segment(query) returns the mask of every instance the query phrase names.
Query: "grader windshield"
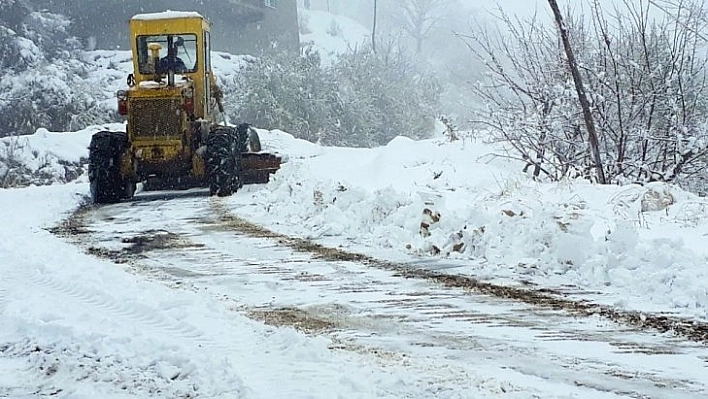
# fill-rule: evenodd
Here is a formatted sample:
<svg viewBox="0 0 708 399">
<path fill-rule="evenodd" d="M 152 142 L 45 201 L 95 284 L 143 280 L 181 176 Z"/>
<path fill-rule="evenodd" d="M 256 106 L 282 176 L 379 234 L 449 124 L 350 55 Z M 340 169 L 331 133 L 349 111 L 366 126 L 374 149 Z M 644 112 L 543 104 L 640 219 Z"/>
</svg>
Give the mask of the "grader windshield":
<svg viewBox="0 0 708 399">
<path fill-rule="evenodd" d="M 196 72 L 197 68 L 198 51 L 197 44 L 197 36 L 193 34 L 187 34 L 173 35 L 159 35 L 137 36 L 138 62 L 141 74 L 165 73 L 170 66 L 177 73 L 191 73 Z M 158 61 L 155 60 L 155 55 L 151 48 L 157 49 Z M 173 57 L 170 57 L 170 49 L 172 49 Z"/>
</svg>

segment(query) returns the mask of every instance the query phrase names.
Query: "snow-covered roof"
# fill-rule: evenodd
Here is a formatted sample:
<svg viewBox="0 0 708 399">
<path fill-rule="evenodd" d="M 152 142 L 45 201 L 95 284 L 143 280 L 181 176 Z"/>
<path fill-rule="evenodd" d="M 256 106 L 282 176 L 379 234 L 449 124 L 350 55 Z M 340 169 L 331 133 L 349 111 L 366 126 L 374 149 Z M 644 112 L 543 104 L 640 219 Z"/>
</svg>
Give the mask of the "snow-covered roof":
<svg viewBox="0 0 708 399">
<path fill-rule="evenodd" d="M 198 12 L 182 11 L 172 11 L 168 10 L 163 12 L 153 13 L 138 14 L 132 17 L 132 20 L 160 20 L 164 19 L 187 18 L 204 18 Z"/>
</svg>

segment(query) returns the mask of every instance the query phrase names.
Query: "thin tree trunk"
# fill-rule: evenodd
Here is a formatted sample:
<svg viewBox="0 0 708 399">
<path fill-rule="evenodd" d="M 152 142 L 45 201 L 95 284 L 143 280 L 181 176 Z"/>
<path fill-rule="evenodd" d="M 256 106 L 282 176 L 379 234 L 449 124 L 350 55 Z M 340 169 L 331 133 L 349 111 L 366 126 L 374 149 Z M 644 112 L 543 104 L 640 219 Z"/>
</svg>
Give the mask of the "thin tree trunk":
<svg viewBox="0 0 708 399">
<path fill-rule="evenodd" d="M 566 27 L 556 0 L 548 0 L 551 7 L 561 36 L 569 66 L 575 84 L 576 90 L 582 110 L 585 124 L 588 132 L 588 139 L 599 182 L 602 184 L 607 184 L 599 150 L 599 143 L 593 118 L 582 80 L 569 39 Z"/>
<path fill-rule="evenodd" d="M 376 52 L 376 37 L 377 17 L 377 0 L 374 0 L 373 7 L 373 17 L 372 38 L 372 49 L 375 54 Z"/>
</svg>

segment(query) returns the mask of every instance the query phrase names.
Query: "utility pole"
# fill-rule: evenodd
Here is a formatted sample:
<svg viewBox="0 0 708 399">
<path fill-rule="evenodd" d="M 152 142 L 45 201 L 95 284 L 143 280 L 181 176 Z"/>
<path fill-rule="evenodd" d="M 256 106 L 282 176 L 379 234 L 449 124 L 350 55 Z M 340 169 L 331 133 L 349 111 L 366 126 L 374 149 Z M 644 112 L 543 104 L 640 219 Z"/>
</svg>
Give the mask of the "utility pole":
<svg viewBox="0 0 708 399">
<path fill-rule="evenodd" d="M 588 132 L 588 139 L 592 156 L 600 184 L 607 184 L 601 157 L 599 150 L 599 142 L 593 117 L 582 80 L 568 36 L 568 32 L 556 0 L 548 0 L 554 14 L 555 19 L 564 47 L 569 67 L 575 84 L 576 90 L 582 110 L 585 124 Z"/>
<path fill-rule="evenodd" d="M 377 0 L 374 0 L 373 5 L 373 17 L 372 38 L 372 50 L 375 54 L 376 52 L 376 37 L 377 17 Z"/>
</svg>

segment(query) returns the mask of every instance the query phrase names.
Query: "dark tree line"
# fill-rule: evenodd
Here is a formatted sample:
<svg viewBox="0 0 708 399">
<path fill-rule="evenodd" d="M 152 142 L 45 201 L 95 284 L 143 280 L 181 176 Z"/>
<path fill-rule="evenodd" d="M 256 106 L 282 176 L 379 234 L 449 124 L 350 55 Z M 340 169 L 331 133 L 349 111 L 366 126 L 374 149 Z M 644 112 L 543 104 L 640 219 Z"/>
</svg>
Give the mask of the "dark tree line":
<svg viewBox="0 0 708 399">
<path fill-rule="evenodd" d="M 133 15 L 142 13 L 161 12 L 166 10 L 185 11 L 197 11 L 209 19 L 214 25 L 214 35 L 212 35 L 213 49 L 218 50 L 239 53 L 239 39 L 250 29 L 255 29 L 256 25 L 263 17 L 260 11 L 239 5 L 240 1 L 223 0 L 93 0 L 31 0 L 37 7 L 44 8 L 51 12 L 63 14 L 73 22 L 70 29 L 71 34 L 95 46 L 102 49 L 129 48 L 128 22 Z M 259 4 L 259 1 L 245 1 L 245 3 Z"/>
</svg>

